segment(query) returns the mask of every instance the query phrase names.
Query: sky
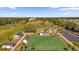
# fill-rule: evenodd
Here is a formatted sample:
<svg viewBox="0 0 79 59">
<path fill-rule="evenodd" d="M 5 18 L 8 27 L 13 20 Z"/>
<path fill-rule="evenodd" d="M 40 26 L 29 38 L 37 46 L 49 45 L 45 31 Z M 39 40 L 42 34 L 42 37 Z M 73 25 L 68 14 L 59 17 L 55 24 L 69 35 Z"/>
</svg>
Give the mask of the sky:
<svg viewBox="0 0 79 59">
<path fill-rule="evenodd" d="M 0 17 L 79 17 L 79 8 L 77 7 L 0 7 Z"/>
</svg>

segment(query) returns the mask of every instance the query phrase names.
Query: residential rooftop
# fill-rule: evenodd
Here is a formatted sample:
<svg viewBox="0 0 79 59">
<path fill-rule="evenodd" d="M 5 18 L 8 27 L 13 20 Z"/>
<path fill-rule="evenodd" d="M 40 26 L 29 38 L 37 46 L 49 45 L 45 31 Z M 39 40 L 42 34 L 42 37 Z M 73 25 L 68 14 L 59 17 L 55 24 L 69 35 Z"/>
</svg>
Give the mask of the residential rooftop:
<svg viewBox="0 0 79 59">
<path fill-rule="evenodd" d="M 15 35 L 17 35 L 21 37 L 24 35 L 22 32 L 20 32 Z"/>
<path fill-rule="evenodd" d="M 14 46 L 17 44 L 13 42 L 4 42 L 3 45 L 7 45 Z"/>
</svg>

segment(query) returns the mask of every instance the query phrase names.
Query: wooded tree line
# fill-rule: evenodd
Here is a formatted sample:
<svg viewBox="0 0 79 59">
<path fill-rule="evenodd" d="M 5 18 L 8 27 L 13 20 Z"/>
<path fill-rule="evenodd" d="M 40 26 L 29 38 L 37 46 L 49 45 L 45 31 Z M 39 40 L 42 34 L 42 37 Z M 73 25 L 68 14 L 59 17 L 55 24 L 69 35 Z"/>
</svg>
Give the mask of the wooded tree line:
<svg viewBox="0 0 79 59">
<path fill-rule="evenodd" d="M 56 25 L 59 26 L 63 27 L 64 29 L 74 31 L 79 32 L 79 24 L 77 24 L 76 25 L 75 20 L 78 20 L 79 22 L 79 18 L 77 17 L 61 17 L 57 18 L 37 18 L 43 20 L 44 21 L 49 20 L 47 21 L 51 22 Z"/>
<path fill-rule="evenodd" d="M 69 18 L 69 20 L 63 19 L 54 19 L 49 22 L 51 22 L 56 25 L 61 26 L 65 29 L 68 30 L 79 32 L 79 25 L 74 22 L 74 19 L 70 20 Z M 77 20 L 79 20 L 78 18 Z"/>
<path fill-rule="evenodd" d="M 29 21 L 27 20 L 30 18 L 0 18 L 0 25 L 13 24 L 20 23 L 18 22 L 23 22 L 24 20 L 25 23 Z"/>
<path fill-rule="evenodd" d="M 45 22 L 46 21 L 48 21 L 52 23 L 53 24 L 57 25 L 58 26 L 62 26 L 64 28 L 68 30 L 74 31 L 78 31 L 79 33 L 79 25 L 75 23 L 74 24 L 74 20 L 79 20 L 79 18 L 37 18 L 34 20 L 32 21 L 36 21 L 41 20 Z M 31 18 L 0 18 L 0 25 L 13 24 L 21 23 L 25 24 L 30 21 L 28 20 Z M 42 25 L 42 24 L 41 23 L 41 25 Z M 33 27 L 33 26 L 32 25 L 32 27 Z"/>
</svg>

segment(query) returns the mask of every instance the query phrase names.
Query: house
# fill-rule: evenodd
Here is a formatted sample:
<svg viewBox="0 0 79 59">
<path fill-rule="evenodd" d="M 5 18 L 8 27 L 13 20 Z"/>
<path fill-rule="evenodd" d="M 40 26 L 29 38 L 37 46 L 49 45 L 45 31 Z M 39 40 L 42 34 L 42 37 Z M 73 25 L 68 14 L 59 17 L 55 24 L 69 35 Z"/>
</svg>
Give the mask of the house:
<svg viewBox="0 0 79 59">
<path fill-rule="evenodd" d="M 35 17 L 33 17 L 28 20 L 30 21 L 35 20 Z"/>
<path fill-rule="evenodd" d="M 12 48 L 17 44 L 13 42 L 6 42 L 2 44 L 2 48 L 7 48 L 8 49 Z"/>
<path fill-rule="evenodd" d="M 21 32 L 17 33 L 17 34 L 13 36 L 13 39 L 20 39 L 24 34 Z"/>
<path fill-rule="evenodd" d="M 23 39 L 23 43 L 28 43 L 29 38 L 27 37 Z"/>
<path fill-rule="evenodd" d="M 48 33 L 52 34 L 50 35 L 55 35 L 57 33 L 57 29 L 52 29 L 54 30 L 51 29 L 47 31 L 49 32 Z"/>
<path fill-rule="evenodd" d="M 49 36 L 49 33 L 47 32 L 40 32 L 39 35 L 44 36 Z"/>
<path fill-rule="evenodd" d="M 49 33 L 52 33 L 54 31 L 52 30 L 48 30 Z"/>
</svg>

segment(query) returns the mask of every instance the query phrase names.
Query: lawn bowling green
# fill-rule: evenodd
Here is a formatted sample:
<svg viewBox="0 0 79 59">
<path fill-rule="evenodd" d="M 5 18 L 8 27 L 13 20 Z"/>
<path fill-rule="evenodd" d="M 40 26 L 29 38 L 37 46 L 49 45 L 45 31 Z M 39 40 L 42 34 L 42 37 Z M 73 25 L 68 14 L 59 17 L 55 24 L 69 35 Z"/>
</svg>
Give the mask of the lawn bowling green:
<svg viewBox="0 0 79 59">
<path fill-rule="evenodd" d="M 43 50 L 41 51 L 49 51 L 47 50 L 52 51 L 60 51 L 69 50 L 68 46 L 64 44 L 64 42 L 60 40 L 60 38 L 59 37 L 54 35 L 55 36 L 43 36 L 35 35 L 37 36 L 32 36 L 27 45 L 28 46 L 26 50 L 32 51 L 31 50 L 39 51 Z"/>
</svg>

